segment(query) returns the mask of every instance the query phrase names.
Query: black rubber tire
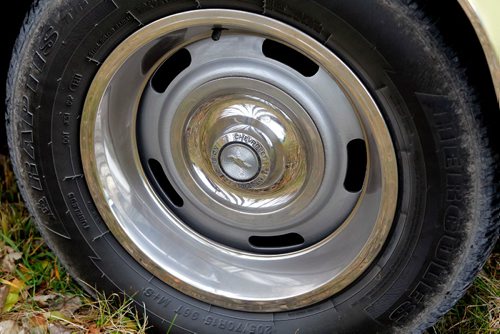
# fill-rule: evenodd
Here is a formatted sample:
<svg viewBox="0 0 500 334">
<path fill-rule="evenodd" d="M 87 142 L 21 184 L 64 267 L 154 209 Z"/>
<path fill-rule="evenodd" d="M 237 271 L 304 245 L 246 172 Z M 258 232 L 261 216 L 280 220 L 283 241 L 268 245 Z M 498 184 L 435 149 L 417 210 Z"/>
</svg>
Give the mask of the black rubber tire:
<svg viewBox="0 0 500 334">
<path fill-rule="evenodd" d="M 11 156 L 22 194 L 44 237 L 74 277 L 106 292 L 124 291 L 147 309 L 149 321 L 158 332 L 165 332 L 172 319 L 176 318 L 172 333 L 322 333 L 421 332 L 432 324 L 458 300 L 486 259 L 498 236 L 498 195 L 495 187 L 498 168 L 488 143 L 487 127 L 481 120 L 482 110 L 456 61 L 435 29 L 415 6 L 398 0 L 302 1 L 295 0 L 241 1 L 211 0 L 132 1 L 122 0 L 48 0 L 35 2 L 26 19 L 14 51 L 8 81 L 7 102 L 8 106 L 7 123 Z M 271 314 L 239 312 L 211 306 L 181 294 L 150 274 L 127 253 L 108 230 L 95 208 L 84 179 L 79 152 L 79 118 L 88 88 L 100 64 L 117 45 L 142 25 L 171 14 L 201 8 L 231 8 L 260 13 L 291 24 L 324 43 L 347 63 L 366 85 L 382 110 L 391 131 L 398 156 L 400 194 L 397 213 L 389 239 L 375 262 L 355 283 L 324 302 L 297 311 Z"/>
</svg>

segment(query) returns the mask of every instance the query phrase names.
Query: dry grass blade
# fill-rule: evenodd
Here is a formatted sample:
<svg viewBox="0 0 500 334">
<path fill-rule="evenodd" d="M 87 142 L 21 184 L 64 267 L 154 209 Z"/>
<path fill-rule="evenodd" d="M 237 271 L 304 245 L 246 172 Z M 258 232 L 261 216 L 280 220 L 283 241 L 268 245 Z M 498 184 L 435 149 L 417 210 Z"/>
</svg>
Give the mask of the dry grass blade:
<svg viewBox="0 0 500 334">
<path fill-rule="evenodd" d="M 16 188 L 15 180 L 7 160 L 0 156 L 0 220 L 1 224 L 0 235 L 0 333 L 5 334 L 34 333 L 65 334 L 74 333 L 97 334 L 105 333 L 132 334 L 146 333 L 146 320 L 133 308 L 131 300 L 114 295 L 107 297 L 99 294 L 97 301 L 85 294 L 82 290 L 67 274 L 54 255 L 47 247 L 34 226 Z"/>
<path fill-rule="evenodd" d="M 498 245 L 486 264 L 483 270 L 474 281 L 474 283 L 467 293 L 445 317 L 439 321 L 429 333 L 464 334 L 487 334 L 500 333 L 500 258 L 499 247 Z"/>
</svg>

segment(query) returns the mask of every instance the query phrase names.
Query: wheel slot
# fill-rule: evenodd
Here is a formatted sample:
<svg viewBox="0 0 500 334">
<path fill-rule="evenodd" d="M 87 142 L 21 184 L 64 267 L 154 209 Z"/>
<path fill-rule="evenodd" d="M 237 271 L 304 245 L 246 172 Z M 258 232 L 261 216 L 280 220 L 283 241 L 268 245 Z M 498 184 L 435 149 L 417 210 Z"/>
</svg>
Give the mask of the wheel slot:
<svg viewBox="0 0 500 334">
<path fill-rule="evenodd" d="M 165 92 L 168 87 L 175 78 L 185 69 L 190 66 L 192 58 L 188 50 L 184 48 L 178 51 L 166 60 L 157 70 L 151 79 L 151 83 L 154 90 L 160 93 Z"/>
<path fill-rule="evenodd" d="M 280 62 L 292 68 L 307 77 L 311 77 L 315 75 L 319 70 L 319 65 L 318 65 L 307 57 L 301 53 L 285 45 L 278 42 L 272 40 L 266 39 L 263 44 L 262 49 L 265 56 Z"/>
<path fill-rule="evenodd" d="M 299 234 L 295 233 L 289 233 L 287 234 L 271 236 L 252 236 L 249 238 L 249 242 L 253 247 L 263 249 L 272 249 L 289 248 L 298 246 L 302 245 L 305 241 L 303 237 Z"/>
<path fill-rule="evenodd" d="M 346 176 L 344 182 L 344 188 L 348 191 L 353 193 L 358 192 L 362 189 L 365 178 L 367 163 L 367 158 L 366 145 L 364 140 L 360 139 L 354 139 L 348 143 L 347 148 L 348 160 Z"/>
<path fill-rule="evenodd" d="M 185 204 L 182 198 L 175 189 L 170 182 L 164 171 L 162 166 L 157 160 L 153 159 L 149 159 L 148 162 L 149 168 L 152 175 L 158 188 L 160 188 L 161 192 L 168 200 L 171 203 L 177 207 L 181 207 Z"/>
</svg>

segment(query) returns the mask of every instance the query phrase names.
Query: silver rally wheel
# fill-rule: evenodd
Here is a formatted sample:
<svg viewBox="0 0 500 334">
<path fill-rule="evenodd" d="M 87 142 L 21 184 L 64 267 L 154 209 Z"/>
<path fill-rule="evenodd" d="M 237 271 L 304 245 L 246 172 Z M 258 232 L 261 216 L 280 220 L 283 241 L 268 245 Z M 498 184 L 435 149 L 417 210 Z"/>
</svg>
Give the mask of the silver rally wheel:
<svg viewBox="0 0 500 334">
<path fill-rule="evenodd" d="M 82 159 L 87 183 L 101 216 L 116 238 L 138 262 L 172 287 L 196 299 L 230 309 L 254 312 L 270 312 L 291 310 L 311 305 L 335 294 L 360 277 L 381 250 L 392 224 L 398 195 L 396 158 L 389 131 L 377 106 L 364 86 L 344 63 L 316 40 L 288 25 L 264 16 L 233 10 L 207 9 L 172 15 L 147 25 L 123 41 L 102 64 L 90 88 L 83 111 L 80 134 Z M 279 56 L 285 51 L 299 60 L 290 64 Z"/>
</svg>

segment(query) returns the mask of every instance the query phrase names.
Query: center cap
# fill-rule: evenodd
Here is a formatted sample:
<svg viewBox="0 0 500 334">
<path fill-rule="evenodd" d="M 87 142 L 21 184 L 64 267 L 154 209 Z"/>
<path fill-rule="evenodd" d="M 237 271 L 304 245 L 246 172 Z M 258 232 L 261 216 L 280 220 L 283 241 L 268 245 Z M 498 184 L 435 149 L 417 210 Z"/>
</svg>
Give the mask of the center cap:
<svg viewBox="0 0 500 334">
<path fill-rule="evenodd" d="M 260 161 L 256 152 L 250 147 L 245 144 L 239 143 L 232 143 L 225 146 L 220 152 L 219 161 L 221 169 L 228 177 L 238 182 L 246 182 L 251 180 L 259 174 L 260 168 Z"/>
<path fill-rule="evenodd" d="M 225 134 L 216 140 L 213 145 L 210 154 L 211 163 L 213 170 L 223 182 L 234 187 L 247 190 L 258 189 L 268 182 L 271 170 L 271 162 L 267 147 L 255 137 L 241 132 L 234 132 Z"/>
</svg>

